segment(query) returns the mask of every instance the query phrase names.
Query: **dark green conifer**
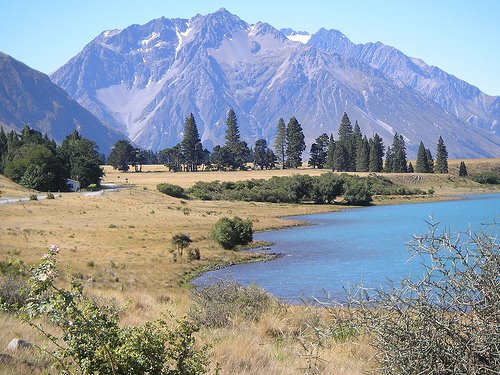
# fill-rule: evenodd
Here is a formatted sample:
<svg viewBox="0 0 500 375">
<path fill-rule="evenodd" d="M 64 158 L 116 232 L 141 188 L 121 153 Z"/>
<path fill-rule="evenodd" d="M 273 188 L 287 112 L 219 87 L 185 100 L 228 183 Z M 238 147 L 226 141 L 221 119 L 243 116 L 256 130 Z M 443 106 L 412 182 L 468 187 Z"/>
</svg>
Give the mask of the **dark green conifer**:
<svg viewBox="0 0 500 375">
<path fill-rule="evenodd" d="M 443 173 L 448 173 L 448 155 L 446 147 L 443 140 L 441 136 L 440 135 L 437 145 L 437 147 L 435 165 L 435 172 L 438 173 L 445 174 Z"/>
<path fill-rule="evenodd" d="M 468 174 L 466 166 L 464 162 L 465 161 L 461 161 L 459 171 L 459 175 L 460 177 L 464 177 L 468 176 Z"/>
<path fill-rule="evenodd" d="M 274 144 L 274 148 L 277 160 L 281 165 L 282 169 L 285 169 L 286 165 L 286 152 L 287 148 L 286 139 L 286 126 L 283 118 L 279 118 L 278 127 L 277 133 Z"/>
<path fill-rule="evenodd" d="M 421 141 L 419 146 L 415 168 L 416 173 L 429 173 L 429 164 L 427 158 L 427 154 L 426 149 L 422 141 Z"/>
<path fill-rule="evenodd" d="M 335 151 L 336 143 L 333 137 L 333 134 L 330 134 L 327 151 L 327 160 L 325 166 L 330 169 L 334 170 L 334 155 Z"/>
<path fill-rule="evenodd" d="M 196 171 L 198 166 L 201 164 L 203 149 L 200 138 L 195 119 L 192 113 L 186 118 L 185 125 L 185 129 L 182 142 L 181 143 L 181 148 L 184 160 L 186 164 L 186 169 L 189 171 Z"/>
<path fill-rule="evenodd" d="M 369 142 L 365 135 L 361 140 L 362 141 L 358 143 L 358 147 L 356 153 L 356 171 L 361 172 L 367 172 L 369 169 L 369 161 L 370 153 Z"/>
<path fill-rule="evenodd" d="M 427 173 L 434 173 L 434 162 L 430 149 L 426 149 L 426 154 L 428 169 L 429 172 Z"/>
<path fill-rule="evenodd" d="M 369 162 L 369 172 L 381 172 L 383 169 L 383 165 L 384 147 L 382 139 L 375 133 L 374 137 L 370 139 L 369 144 L 370 149 Z"/>
<path fill-rule="evenodd" d="M 297 168 L 302 166 L 302 154 L 305 149 L 305 143 L 303 131 L 301 125 L 295 117 L 292 117 L 289 122 L 286 130 L 287 150 L 286 152 L 287 156 L 287 165 L 292 168 Z"/>
</svg>

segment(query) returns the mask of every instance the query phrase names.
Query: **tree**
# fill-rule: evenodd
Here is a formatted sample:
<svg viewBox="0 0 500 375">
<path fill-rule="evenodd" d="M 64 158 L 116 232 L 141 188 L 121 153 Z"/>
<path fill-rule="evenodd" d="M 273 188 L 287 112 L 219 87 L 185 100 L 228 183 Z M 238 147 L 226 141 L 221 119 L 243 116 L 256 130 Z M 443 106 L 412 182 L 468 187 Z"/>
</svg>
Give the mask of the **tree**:
<svg viewBox="0 0 500 375">
<path fill-rule="evenodd" d="M 459 175 L 460 177 L 464 177 L 468 176 L 468 174 L 466 166 L 464 162 L 465 161 L 461 161 L 459 169 Z"/>
<path fill-rule="evenodd" d="M 253 235 L 252 222 L 249 220 L 243 220 L 239 217 L 229 218 L 225 217 L 218 220 L 214 226 L 212 232 L 212 238 L 217 242 L 225 249 L 232 249 L 239 245 L 245 245 L 253 240 Z"/>
<path fill-rule="evenodd" d="M 369 170 L 370 152 L 369 142 L 365 135 L 358 144 L 357 150 L 356 153 L 356 171 L 361 172 L 366 172 Z"/>
<path fill-rule="evenodd" d="M 370 139 L 369 144 L 370 149 L 369 162 L 369 172 L 381 172 L 383 169 L 383 165 L 384 147 L 382 139 L 381 139 L 376 132 L 372 139 Z"/>
<path fill-rule="evenodd" d="M 179 256 L 182 257 L 183 255 L 183 250 L 190 245 L 193 241 L 189 235 L 183 233 L 179 233 L 174 235 L 173 235 L 171 240 L 172 244 L 176 246 Z"/>
<path fill-rule="evenodd" d="M 441 136 L 440 135 L 437 145 L 437 147 L 435 165 L 435 172 L 443 174 L 444 173 L 448 173 L 448 154 L 443 140 Z"/>
<path fill-rule="evenodd" d="M 392 148 L 394 155 L 393 163 L 392 168 L 392 172 L 399 173 L 407 173 L 407 164 L 406 151 L 405 142 L 403 136 L 396 133 L 394 137 Z"/>
<path fill-rule="evenodd" d="M 267 143 L 265 139 L 260 139 L 256 141 L 254 149 L 254 164 L 262 169 L 269 168 L 273 165 L 275 160 L 274 153 L 267 147 Z"/>
<path fill-rule="evenodd" d="M 356 162 L 355 157 L 356 151 L 352 126 L 348 115 L 344 112 L 339 129 L 339 138 L 336 144 L 336 152 L 334 158 L 335 169 L 342 171 L 354 171 Z"/>
<path fill-rule="evenodd" d="M 287 156 L 287 165 L 292 168 L 299 168 L 302 164 L 302 160 L 301 156 L 305 148 L 305 144 L 303 131 L 301 125 L 295 117 L 291 117 L 286 130 L 286 138 L 287 148 L 286 152 Z"/>
<path fill-rule="evenodd" d="M 196 171 L 201 162 L 203 149 L 200 138 L 195 119 L 192 113 L 186 118 L 185 125 L 185 129 L 183 139 L 181 143 L 181 148 L 184 160 L 188 171 Z"/>
<path fill-rule="evenodd" d="M 115 144 L 111 152 L 109 157 L 108 162 L 114 169 L 117 169 L 123 172 L 127 172 L 129 169 L 129 165 L 134 164 L 135 160 L 135 150 L 128 140 L 118 140 Z"/>
<path fill-rule="evenodd" d="M 286 126 L 283 118 L 280 118 L 278 122 L 278 128 L 276 137 L 274 143 L 274 148 L 278 163 L 281 163 L 282 169 L 286 169 L 287 142 L 286 133 Z"/>
<path fill-rule="evenodd" d="M 1 126 L 0 129 L 0 171 L 2 171 L 2 167 L 1 166 L 3 159 L 4 155 L 8 154 L 7 153 L 8 147 L 8 140 L 5 132 L 3 128 L 3 126 Z"/>
<path fill-rule="evenodd" d="M 97 144 L 91 140 L 82 137 L 76 129 L 62 142 L 59 152 L 66 165 L 66 168 L 69 170 L 70 178 L 79 181 L 82 187 L 86 187 L 92 184 L 100 185 L 101 178 L 104 176 L 104 172 L 100 165 L 101 162 Z"/>
<path fill-rule="evenodd" d="M 313 187 L 311 197 L 317 204 L 321 204 L 328 203 L 326 204 L 334 203 L 335 198 L 341 195 L 343 191 L 343 182 L 339 175 L 329 172 L 321 175 L 315 179 L 313 183 Z"/>
<path fill-rule="evenodd" d="M 313 168 L 323 168 L 327 160 L 327 150 L 329 143 L 329 139 L 328 134 L 324 133 L 319 136 L 311 146 L 310 153 L 309 166 L 313 166 Z"/>
<path fill-rule="evenodd" d="M 429 173 L 429 163 L 427 159 L 427 154 L 426 149 L 422 141 L 421 141 L 419 146 L 415 168 L 416 173 Z"/>
<path fill-rule="evenodd" d="M 408 162 L 407 172 L 410 173 L 414 173 L 414 168 L 412 163 L 410 162 Z"/>
<path fill-rule="evenodd" d="M 159 161 L 165 165 L 170 171 L 180 171 L 182 166 L 183 160 L 183 155 L 181 150 L 181 146 L 182 145 L 178 144 L 173 147 L 164 149 L 159 152 Z"/>
<path fill-rule="evenodd" d="M 334 160 L 335 155 L 335 151 L 336 143 L 333 137 L 333 134 L 330 134 L 330 136 L 327 151 L 327 156 L 326 167 L 331 169 L 334 170 L 335 166 Z"/>
<path fill-rule="evenodd" d="M 388 146 L 387 149 L 385 161 L 384 166 L 384 170 L 386 173 L 390 173 L 393 172 L 394 168 L 394 154 L 392 146 Z"/>
<path fill-rule="evenodd" d="M 227 116 L 226 123 L 227 127 L 226 132 L 226 142 L 224 146 L 227 150 L 230 156 L 228 161 L 231 168 L 236 169 L 244 169 L 246 163 L 250 158 L 250 151 L 246 142 L 240 140 L 240 135 L 235 112 L 231 109 L 230 109 Z"/>
<path fill-rule="evenodd" d="M 426 154 L 427 162 L 429 173 L 434 173 L 434 162 L 430 149 L 426 149 Z"/>
</svg>

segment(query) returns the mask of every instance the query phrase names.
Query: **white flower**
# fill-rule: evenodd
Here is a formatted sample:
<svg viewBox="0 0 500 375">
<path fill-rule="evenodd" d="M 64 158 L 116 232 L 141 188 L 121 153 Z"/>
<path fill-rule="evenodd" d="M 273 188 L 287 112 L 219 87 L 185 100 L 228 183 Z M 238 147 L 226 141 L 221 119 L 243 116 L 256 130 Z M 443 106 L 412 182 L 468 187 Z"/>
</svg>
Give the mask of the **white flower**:
<svg viewBox="0 0 500 375">
<path fill-rule="evenodd" d="M 47 280 L 49 276 L 48 275 L 44 273 L 45 274 L 40 274 L 38 277 L 38 281 L 43 282 Z"/>
<path fill-rule="evenodd" d="M 43 260 L 47 260 L 46 259 L 50 258 L 51 255 L 49 254 L 44 254 L 41 259 Z"/>
<path fill-rule="evenodd" d="M 51 253 L 53 254 L 57 254 L 60 250 L 59 246 L 56 244 L 51 244 L 49 248 Z"/>
<path fill-rule="evenodd" d="M 55 275 L 54 271 L 50 270 L 47 274 L 48 277 L 52 279 L 53 279 Z"/>
</svg>

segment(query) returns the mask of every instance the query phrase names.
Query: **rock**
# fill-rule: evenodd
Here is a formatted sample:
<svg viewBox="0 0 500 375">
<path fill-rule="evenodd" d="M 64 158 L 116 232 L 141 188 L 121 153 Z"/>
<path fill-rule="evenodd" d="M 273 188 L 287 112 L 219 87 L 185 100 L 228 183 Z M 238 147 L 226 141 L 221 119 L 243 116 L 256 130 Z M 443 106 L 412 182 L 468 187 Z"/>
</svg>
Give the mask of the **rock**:
<svg viewBox="0 0 500 375">
<path fill-rule="evenodd" d="M 13 338 L 7 346 L 7 350 L 14 351 L 21 349 L 28 349 L 32 348 L 32 344 L 29 342 L 23 339 L 19 338 Z"/>
<path fill-rule="evenodd" d="M 8 354 L 0 353 L 0 364 L 5 364 L 12 363 L 14 362 L 14 358 Z"/>
</svg>

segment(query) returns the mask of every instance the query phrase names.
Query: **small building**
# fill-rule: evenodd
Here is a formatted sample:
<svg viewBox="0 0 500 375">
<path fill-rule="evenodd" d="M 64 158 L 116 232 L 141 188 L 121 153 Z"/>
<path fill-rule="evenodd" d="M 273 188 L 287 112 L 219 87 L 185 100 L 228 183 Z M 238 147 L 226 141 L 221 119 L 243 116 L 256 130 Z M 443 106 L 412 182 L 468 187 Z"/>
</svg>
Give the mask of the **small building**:
<svg viewBox="0 0 500 375">
<path fill-rule="evenodd" d="M 69 191 L 74 192 L 78 191 L 80 188 L 80 182 L 72 179 L 68 179 L 67 178 L 66 183 L 68 187 Z"/>
</svg>

